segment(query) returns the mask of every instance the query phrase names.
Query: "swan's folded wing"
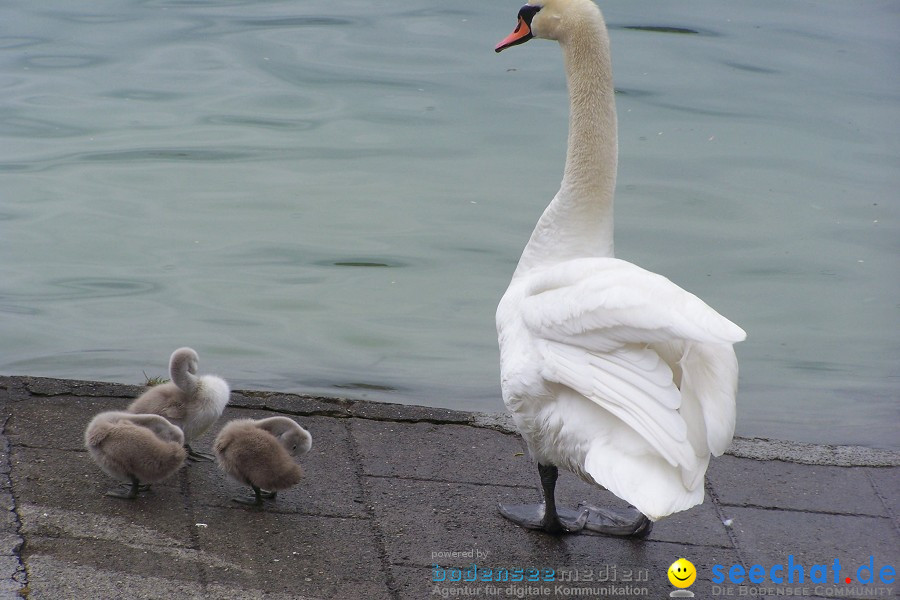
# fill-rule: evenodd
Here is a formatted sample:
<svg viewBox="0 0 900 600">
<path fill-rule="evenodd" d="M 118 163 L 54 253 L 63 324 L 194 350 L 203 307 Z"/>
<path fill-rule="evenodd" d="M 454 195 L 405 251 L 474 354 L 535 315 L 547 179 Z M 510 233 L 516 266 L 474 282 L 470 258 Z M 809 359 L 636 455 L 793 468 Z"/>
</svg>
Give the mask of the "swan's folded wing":
<svg viewBox="0 0 900 600">
<path fill-rule="evenodd" d="M 693 467 L 697 458 L 688 441 L 686 424 L 678 411 L 680 404 L 680 394 L 673 382 L 671 369 L 651 349 L 636 347 L 623 348 L 610 353 L 599 353 L 553 341 L 545 341 L 539 344 L 543 360 L 543 376 L 546 380 L 565 385 L 592 401 L 618 418 L 635 431 L 654 448 L 657 453 L 673 466 Z"/>
<path fill-rule="evenodd" d="M 747 337 L 742 329 L 718 313 L 698 298 L 661 276 L 621 260 L 610 258 L 574 259 L 531 277 L 528 293 L 521 306 L 523 319 L 528 327 L 536 336 L 599 351 L 609 351 L 628 343 L 645 344 L 675 340 L 682 340 L 709 343 L 736 343 Z"/>
<path fill-rule="evenodd" d="M 671 368 L 649 344 L 678 340 L 704 343 L 727 344 L 744 339 L 744 332 L 704 303 L 665 278 L 616 259 L 578 259 L 532 277 L 530 292 L 521 303 L 521 316 L 542 354 L 544 379 L 570 387 L 617 417 L 638 433 L 670 464 L 694 469 L 697 457 L 688 439 L 685 421 L 679 411 L 682 396 L 675 384 Z"/>
</svg>

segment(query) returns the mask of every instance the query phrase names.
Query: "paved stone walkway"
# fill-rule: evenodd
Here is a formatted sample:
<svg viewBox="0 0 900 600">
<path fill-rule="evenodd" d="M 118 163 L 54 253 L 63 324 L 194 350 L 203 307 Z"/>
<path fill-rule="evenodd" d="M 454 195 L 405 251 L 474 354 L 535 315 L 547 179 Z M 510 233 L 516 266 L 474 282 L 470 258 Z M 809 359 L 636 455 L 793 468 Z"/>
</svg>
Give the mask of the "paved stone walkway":
<svg viewBox="0 0 900 600">
<path fill-rule="evenodd" d="M 113 483 L 89 458 L 82 441 L 84 427 L 96 412 L 124 408 L 141 390 L 136 386 L 24 377 L 0 377 L 0 497 L 7 510 L 0 547 L 0 597 L 41 599 L 172 598 L 298 599 L 555 598 L 587 597 L 666 598 L 674 590 L 665 574 L 672 561 L 683 556 L 697 567 L 697 581 L 689 588 L 698 598 L 787 594 L 797 597 L 898 597 L 897 569 L 900 564 L 900 455 L 895 452 L 738 439 L 729 454 L 713 462 L 709 471 L 705 504 L 657 523 L 648 540 L 626 540 L 590 535 L 555 538 L 517 528 L 497 514 L 497 501 L 532 502 L 540 498 L 536 472 L 505 418 L 428 408 L 245 391 L 235 392 L 224 419 L 196 446 L 207 451 L 216 431 L 227 419 L 285 414 L 295 417 L 315 437 L 312 451 L 302 461 L 307 479 L 261 510 L 234 504 L 229 498 L 245 491 L 209 463 L 192 464 L 133 502 L 103 496 Z M 613 497 L 565 475 L 560 478 L 560 502 L 618 503 Z"/>
</svg>

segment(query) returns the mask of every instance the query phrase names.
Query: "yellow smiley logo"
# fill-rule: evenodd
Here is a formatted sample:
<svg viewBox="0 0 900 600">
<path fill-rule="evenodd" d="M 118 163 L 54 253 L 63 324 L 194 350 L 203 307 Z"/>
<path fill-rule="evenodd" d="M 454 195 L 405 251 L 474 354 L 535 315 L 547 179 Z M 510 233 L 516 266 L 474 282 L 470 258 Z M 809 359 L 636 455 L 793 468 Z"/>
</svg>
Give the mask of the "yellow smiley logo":
<svg viewBox="0 0 900 600">
<path fill-rule="evenodd" d="M 674 586 L 680 588 L 686 588 L 693 584 L 696 578 L 696 569 L 691 562 L 683 558 L 680 558 L 670 565 L 667 572 L 670 583 Z"/>
</svg>

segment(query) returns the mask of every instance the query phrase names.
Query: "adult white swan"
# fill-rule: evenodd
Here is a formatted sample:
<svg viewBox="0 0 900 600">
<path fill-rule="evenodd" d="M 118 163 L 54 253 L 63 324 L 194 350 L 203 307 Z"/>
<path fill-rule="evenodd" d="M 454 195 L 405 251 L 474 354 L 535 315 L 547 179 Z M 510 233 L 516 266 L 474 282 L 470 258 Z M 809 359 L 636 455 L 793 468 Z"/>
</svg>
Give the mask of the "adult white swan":
<svg viewBox="0 0 900 600">
<path fill-rule="evenodd" d="M 617 129 L 608 35 L 600 9 L 590 0 L 534 0 L 519 11 L 517 29 L 495 47 L 498 52 L 536 37 L 559 41 L 564 55 L 570 103 L 568 147 L 562 186 L 543 214 L 522 254 L 511 282 L 499 304 L 496 317 L 501 358 L 501 384 L 504 401 L 538 465 L 545 503 L 537 505 L 500 505 L 501 514 L 520 525 L 557 534 L 588 529 L 614 535 L 646 536 L 655 520 L 703 502 L 704 478 L 710 455 L 721 455 L 730 444 L 734 429 L 738 367 L 732 344 L 746 338 L 743 330 L 667 279 L 613 257 L 613 200 L 617 161 Z M 569 470 L 591 483 L 603 486 L 637 509 L 618 511 L 581 505 L 577 510 L 557 508 L 553 497 L 559 466 Z"/>
</svg>

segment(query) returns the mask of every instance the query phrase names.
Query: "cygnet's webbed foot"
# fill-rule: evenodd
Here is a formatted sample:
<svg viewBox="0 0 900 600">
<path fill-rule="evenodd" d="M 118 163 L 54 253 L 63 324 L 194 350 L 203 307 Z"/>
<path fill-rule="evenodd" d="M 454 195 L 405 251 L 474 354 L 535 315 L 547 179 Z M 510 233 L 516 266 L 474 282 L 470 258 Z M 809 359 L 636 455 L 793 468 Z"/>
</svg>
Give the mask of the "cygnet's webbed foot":
<svg viewBox="0 0 900 600">
<path fill-rule="evenodd" d="M 232 498 L 233 501 L 242 504 L 250 506 L 261 506 L 263 503 L 263 499 L 270 499 L 275 498 L 277 492 L 273 491 L 271 492 L 262 490 L 255 486 L 251 485 L 255 495 L 246 498 L 245 496 Z"/>
<path fill-rule="evenodd" d="M 151 488 L 151 484 L 139 484 L 137 489 L 138 493 L 143 493 L 149 491 Z M 121 483 L 118 487 L 125 490 L 129 490 L 133 487 L 131 483 Z"/>
<path fill-rule="evenodd" d="M 542 530 L 549 534 L 558 535 L 569 533 L 577 533 L 583 529 L 589 516 L 589 510 L 585 508 L 578 511 L 566 509 L 556 509 L 548 513 L 544 504 L 531 504 L 509 505 L 497 504 L 501 515 L 515 523 L 527 529 Z"/>
<path fill-rule="evenodd" d="M 137 497 L 142 486 L 136 478 L 132 478 L 132 484 L 124 484 L 105 493 L 105 495 L 109 497 L 124 499 L 133 499 Z M 149 485 L 144 487 L 149 489 Z"/>
<path fill-rule="evenodd" d="M 607 535 L 618 536 L 644 538 L 650 535 L 652 528 L 653 522 L 633 506 L 626 509 L 615 509 L 592 506 L 583 502 L 578 505 L 579 509 L 588 510 L 588 516 L 584 525 L 585 529 Z"/>
<path fill-rule="evenodd" d="M 197 462 L 204 461 L 206 462 L 215 460 L 215 457 L 211 454 L 199 452 L 192 449 L 192 448 L 189 444 L 185 444 L 185 448 L 187 451 L 187 460 L 191 462 Z"/>
<path fill-rule="evenodd" d="M 233 497 L 231 501 L 249 506 L 258 506 L 262 505 L 262 499 L 254 496 L 241 496 L 237 497 Z"/>
</svg>

